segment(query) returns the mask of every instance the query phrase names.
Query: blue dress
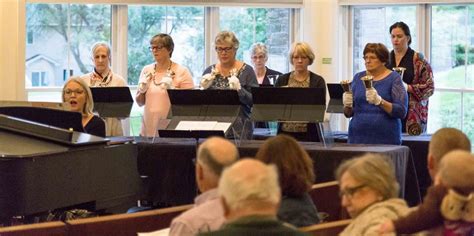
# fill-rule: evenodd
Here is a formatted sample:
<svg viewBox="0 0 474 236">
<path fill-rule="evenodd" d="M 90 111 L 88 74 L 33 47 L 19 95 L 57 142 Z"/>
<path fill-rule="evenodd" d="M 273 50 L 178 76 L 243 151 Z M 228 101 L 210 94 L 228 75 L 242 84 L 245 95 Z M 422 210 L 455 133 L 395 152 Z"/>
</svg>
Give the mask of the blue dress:
<svg viewBox="0 0 474 236">
<path fill-rule="evenodd" d="M 349 136 L 348 143 L 371 144 L 388 144 L 401 145 L 401 121 L 406 115 L 408 103 L 408 99 L 406 90 L 403 85 L 398 73 L 393 72 L 383 79 L 373 82 L 373 86 L 384 100 L 392 103 L 392 113 L 388 114 L 381 107 L 371 104 L 366 101 L 365 88 L 361 78 L 366 75 L 366 71 L 356 73 L 352 82 L 353 102 L 353 115 L 349 125 Z"/>
</svg>

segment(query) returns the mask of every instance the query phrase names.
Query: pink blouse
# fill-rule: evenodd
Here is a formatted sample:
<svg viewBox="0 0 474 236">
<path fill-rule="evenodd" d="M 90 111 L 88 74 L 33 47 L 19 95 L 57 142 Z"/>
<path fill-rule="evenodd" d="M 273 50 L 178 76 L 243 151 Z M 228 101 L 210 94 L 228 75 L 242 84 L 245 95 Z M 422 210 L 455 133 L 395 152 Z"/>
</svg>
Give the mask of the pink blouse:
<svg viewBox="0 0 474 236">
<path fill-rule="evenodd" d="M 147 91 L 145 94 L 145 104 L 142 124 L 140 133 L 142 136 L 151 137 L 155 136 L 156 132 L 159 127 L 159 121 L 162 119 L 166 119 L 171 105 L 166 89 L 158 84 L 166 74 L 166 72 L 155 74 L 155 81 L 149 81 L 149 86 Z M 191 74 L 187 68 L 173 62 L 171 69 L 174 73 L 172 80 L 172 84 L 175 89 L 190 89 L 194 88 L 194 85 Z M 146 82 L 146 75 L 153 72 L 155 67 L 155 63 L 144 66 L 141 72 L 139 82 Z"/>
</svg>

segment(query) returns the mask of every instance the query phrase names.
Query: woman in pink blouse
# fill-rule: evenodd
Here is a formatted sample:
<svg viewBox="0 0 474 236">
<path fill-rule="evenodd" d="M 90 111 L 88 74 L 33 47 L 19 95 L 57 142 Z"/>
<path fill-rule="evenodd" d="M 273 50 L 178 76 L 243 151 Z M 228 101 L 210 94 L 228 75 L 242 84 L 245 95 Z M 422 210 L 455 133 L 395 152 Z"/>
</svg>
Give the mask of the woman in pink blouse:
<svg viewBox="0 0 474 236">
<path fill-rule="evenodd" d="M 150 50 L 155 60 L 155 63 L 147 65 L 142 69 L 139 80 L 139 85 L 136 97 L 136 100 L 139 106 L 145 105 L 142 125 L 140 135 L 150 137 L 155 136 L 158 126 L 159 119 L 166 119 L 171 105 L 168 95 L 167 89 L 192 89 L 194 86 L 191 74 L 187 68 L 172 61 L 171 58 L 174 48 L 174 43 L 172 38 L 166 34 L 156 34 L 150 41 Z"/>
</svg>

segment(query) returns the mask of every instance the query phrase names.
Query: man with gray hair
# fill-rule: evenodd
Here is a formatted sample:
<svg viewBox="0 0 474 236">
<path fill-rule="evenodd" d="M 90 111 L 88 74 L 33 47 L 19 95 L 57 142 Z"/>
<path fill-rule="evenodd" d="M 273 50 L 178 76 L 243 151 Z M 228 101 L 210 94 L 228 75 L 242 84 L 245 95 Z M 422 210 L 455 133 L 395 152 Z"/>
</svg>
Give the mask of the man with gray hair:
<svg viewBox="0 0 474 236">
<path fill-rule="evenodd" d="M 257 235 L 261 236 L 270 235 L 306 235 L 289 225 L 278 220 L 276 216 L 281 198 L 281 195 L 276 167 L 272 165 L 268 166 L 258 160 L 252 159 L 243 159 L 225 170 L 219 182 L 219 191 L 224 209 L 224 212 L 227 222 L 220 230 L 202 234 L 200 235 Z"/>
<path fill-rule="evenodd" d="M 174 219 L 171 224 L 169 235 L 195 235 L 201 232 L 206 232 L 218 229 L 225 221 L 223 208 L 219 199 L 217 188 L 221 174 L 224 168 L 235 162 L 239 157 L 238 151 L 234 144 L 227 140 L 219 137 L 213 137 L 208 139 L 200 145 L 197 152 L 196 167 L 195 171 L 197 184 L 201 194 L 195 198 L 195 206 Z"/>
</svg>

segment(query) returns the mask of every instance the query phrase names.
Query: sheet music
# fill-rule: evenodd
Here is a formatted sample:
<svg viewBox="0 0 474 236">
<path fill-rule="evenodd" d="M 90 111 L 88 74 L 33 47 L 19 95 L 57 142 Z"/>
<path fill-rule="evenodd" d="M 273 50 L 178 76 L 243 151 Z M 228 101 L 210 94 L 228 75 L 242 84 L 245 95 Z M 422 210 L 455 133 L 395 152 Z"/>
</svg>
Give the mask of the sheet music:
<svg viewBox="0 0 474 236">
<path fill-rule="evenodd" d="M 168 236 L 169 234 L 170 228 L 167 228 L 159 230 L 156 231 L 143 233 L 144 232 L 140 233 L 136 233 L 139 235 L 137 236 Z"/>
<path fill-rule="evenodd" d="M 231 124 L 232 123 L 224 122 L 217 122 L 216 127 L 215 125 L 214 130 L 222 130 L 224 133 L 230 128 Z"/>
<path fill-rule="evenodd" d="M 175 130 L 213 130 L 217 123 L 217 121 L 180 121 L 176 127 Z"/>
<path fill-rule="evenodd" d="M 176 127 L 175 130 L 221 130 L 225 132 L 228 130 L 231 125 L 232 124 L 227 122 L 207 121 L 180 121 Z"/>
</svg>

